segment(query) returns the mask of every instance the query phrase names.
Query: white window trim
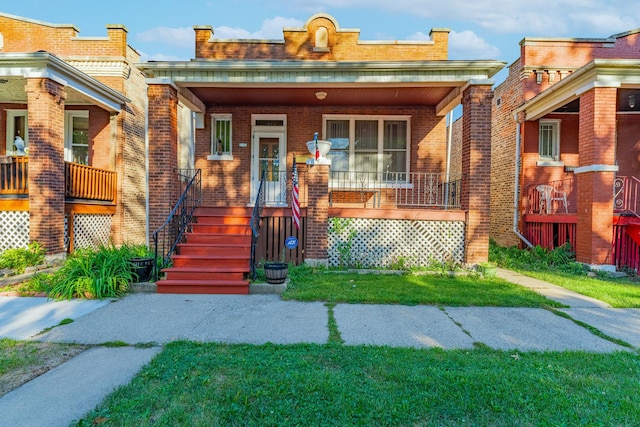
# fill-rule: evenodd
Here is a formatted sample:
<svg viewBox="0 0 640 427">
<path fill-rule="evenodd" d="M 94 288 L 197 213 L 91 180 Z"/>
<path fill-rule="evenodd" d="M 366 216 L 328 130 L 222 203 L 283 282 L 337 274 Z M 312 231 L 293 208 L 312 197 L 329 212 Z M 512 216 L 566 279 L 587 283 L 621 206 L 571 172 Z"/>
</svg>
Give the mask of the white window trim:
<svg viewBox="0 0 640 427">
<path fill-rule="evenodd" d="M 64 160 L 69 162 L 73 162 L 73 148 L 72 144 L 73 140 L 73 128 L 72 121 L 74 117 L 89 118 L 89 110 L 66 110 L 65 113 L 65 130 L 64 153 Z"/>
<path fill-rule="evenodd" d="M 24 116 L 25 118 L 26 127 L 25 134 L 23 138 L 25 142 L 25 149 L 29 148 L 28 121 L 28 110 L 24 109 L 18 109 L 14 110 L 6 110 L 7 119 L 6 128 L 6 153 L 9 155 L 14 152 L 13 146 L 14 144 L 14 136 L 15 132 L 14 125 L 15 121 L 13 120 L 17 117 Z"/>
<path fill-rule="evenodd" d="M 207 157 L 207 160 L 226 161 L 233 160 L 233 155 L 232 151 L 233 143 L 233 125 L 232 114 L 211 114 L 211 140 L 210 153 Z M 216 138 L 215 132 L 216 132 L 216 120 L 228 120 L 230 124 L 230 131 L 229 152 L 219 152 L 215 150 Z"/>
<path fill-rule="evenodd" d="M 382 164 L 381 157 L 384 153 L 384 120 L 406 121 L 407 125 L 406 158 L 406 173 L 410 174 L 411 140 L 411 115 L 345 115 L 323 114 L 323 139 L 327 139 L 327 121 L 332 120 L 349 120 L 349 138 L 350 142 L 349 147 L 349 170 L 354 172 L 355 151 L 355 147 L 352 143 L 355 139 L 355 121 L 360 120 L 376 120 L 379 122 L 378 131 L 378 144 L 377 153 L 378 159 L 377 166 L 379 174 L 384 173 L 384 165 Z"/>
<path fill-rule="evenodd" d="M 564 164 L 560 159 L 560 142 L 561 119 L 541 119 L 539 122 L 539 130 L 538 153 L 539 159 L 537 162 L 537 166 L 563 166 Z M 553 138 L 552 156 L 543 156 L 541 153 L 541 135 L 540 130 L 543 125 L 549 125 L 553 127 Z"/>
</svg>

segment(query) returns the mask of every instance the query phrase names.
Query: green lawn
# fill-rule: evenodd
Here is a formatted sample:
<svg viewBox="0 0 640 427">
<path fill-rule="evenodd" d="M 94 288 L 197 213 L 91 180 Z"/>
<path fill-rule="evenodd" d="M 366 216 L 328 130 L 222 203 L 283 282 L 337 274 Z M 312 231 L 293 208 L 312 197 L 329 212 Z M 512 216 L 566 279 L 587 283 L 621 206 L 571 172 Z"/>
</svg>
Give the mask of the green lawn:
<svg viewBox="0 0 640 427">
<path fill-rule="evenodd" d="M 132 426 L 270 426 L 297 425 L 330 426 L 360 425 L 365 426 L 416 426 L 439 425 L 451 426 L 610 425 L 640 425 L 640 356 L 634 353 L 594 354 L 577 352 L 555 353 L 515 353 L 484 349 L 453 351 L 330 345 L 228 345 L 175 342 L 170 344 L 126 386 L 118 390 L 77 425 Z"/>
<path fill-rule="evenodd" d="M 386 304 L 460 306 L 560 307 L 563 305 L 545 298 L 530 290 L 497 278 L 481 278 L 478 274 L 453 276 L 438 274 L 412 275 L 344 273 L 328 270 L 299 267 L 290 271 L 290 281 L 286 291 L 283 295 L 283 299 L 306 301 L 324 301 L 338 303 L 361 303 Z"/>
<path fill-rule="evenodd" d="M 540 279 L 582 294 L 605 302 L 616 308 L 640 308 L 640 282 L 622 278 L 596 277 L 588 277 L 585 275 L 577 276 L 573 274 L 549 270 L 543 271 L 521 270 L 518 271 L 526 275 Z"/>
</svg>

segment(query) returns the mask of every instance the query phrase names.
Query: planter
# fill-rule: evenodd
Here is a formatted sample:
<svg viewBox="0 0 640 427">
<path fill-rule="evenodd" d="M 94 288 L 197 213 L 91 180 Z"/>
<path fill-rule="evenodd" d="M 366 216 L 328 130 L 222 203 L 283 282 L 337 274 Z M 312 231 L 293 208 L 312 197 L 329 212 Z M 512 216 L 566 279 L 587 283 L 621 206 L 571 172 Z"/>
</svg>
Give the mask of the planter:
<svg viewBox="0 0 640 427">
<path fill-rule="evenodd" d="M 150 279 L 153 266 L 153 258 L 150 257 L 146 258 L 132 258 L 129 260 L 132 265 L 132 270 L 130 271 L 138 277 L 138 282 L 148 282 Z"/>
<path fill-rule="evenodd" d="M 288 272 L 288 263 L 281 263 L 265 263 L 264 268 L 264 272 L 267 283 L 272 284 L 281 284 L 285 282 Z"/>
</svg>

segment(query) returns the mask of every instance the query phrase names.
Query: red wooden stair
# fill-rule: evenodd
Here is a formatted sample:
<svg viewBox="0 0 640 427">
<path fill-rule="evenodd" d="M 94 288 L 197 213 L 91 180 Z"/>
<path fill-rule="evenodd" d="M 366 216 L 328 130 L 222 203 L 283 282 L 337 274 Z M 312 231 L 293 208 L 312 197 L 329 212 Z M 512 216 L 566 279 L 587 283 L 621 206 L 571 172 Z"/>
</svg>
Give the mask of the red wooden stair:
<svg viewBox="0 0 640 427">
<path fill-rule="evenodd" d="M 162 270 L 166 277 L 157 282 L 157 293 L 208 294 L 249 294 L 249 285 L 251 234 L 250 222 L 251 216 L 251 208 L 231 207 L 224 208 L 212 207 L 198 207 L 195 212 L 195 217 L 191 232 L 185 234 L 185 242 L 179 244 L 172 258 L 172 266 Z"/>
</svg>

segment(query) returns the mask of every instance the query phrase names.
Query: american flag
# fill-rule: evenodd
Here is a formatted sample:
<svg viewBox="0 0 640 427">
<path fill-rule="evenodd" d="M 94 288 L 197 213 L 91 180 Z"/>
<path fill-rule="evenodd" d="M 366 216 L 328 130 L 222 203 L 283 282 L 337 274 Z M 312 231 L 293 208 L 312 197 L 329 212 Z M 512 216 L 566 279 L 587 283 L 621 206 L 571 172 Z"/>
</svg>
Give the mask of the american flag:
<svg viewBox="0 0 640 427">
<path fill-rule="evenodd" d="M 301 228 L 300 227 L 300 207 L 299 198 L 298 175 L 296 161 L 294 156 L 293 160 L 292 179 L 292 215 L 293 221 L 297 229 Z"/>
</svg>

